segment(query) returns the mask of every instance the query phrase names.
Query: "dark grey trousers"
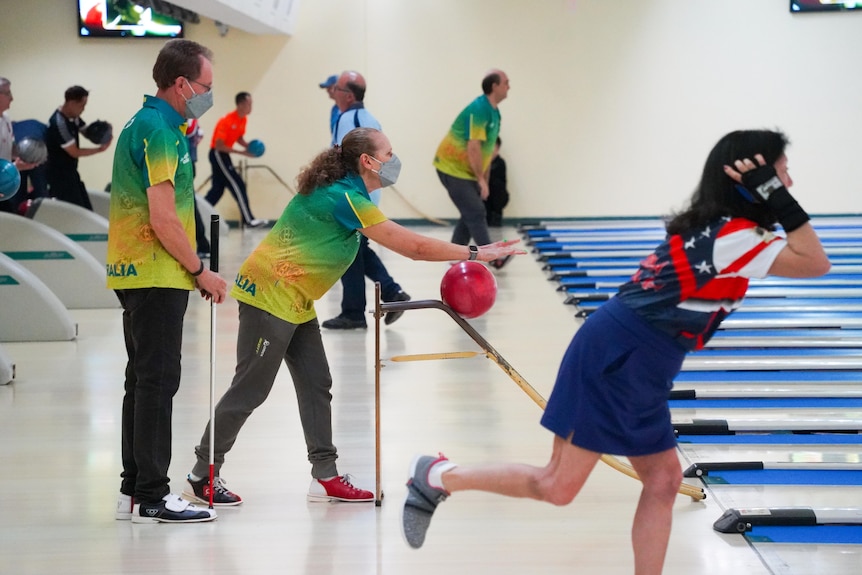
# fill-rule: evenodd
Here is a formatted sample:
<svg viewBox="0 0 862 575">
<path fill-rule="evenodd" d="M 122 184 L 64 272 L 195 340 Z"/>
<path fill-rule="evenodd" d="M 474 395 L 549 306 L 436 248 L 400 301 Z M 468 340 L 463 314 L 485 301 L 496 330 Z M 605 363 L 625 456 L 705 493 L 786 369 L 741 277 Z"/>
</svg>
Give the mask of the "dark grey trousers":
<svg viewBox="0 0 862 575">
<path fill-rule="evenodd" d="M 471 237 L 477 245 L 485 245 L 491 243 L 487 223 L 485 205 L 480 195 L 478 182 L 454 177 L 437 171 L 439 178 L 459 212 L 461 217 L 455 226 L 451 242 L 460 245 L 468 245 Z"/>
<path fill-rule="evenodd" d="M 337 452 L 332 440 L 331 405 L 331 392 L 332 380 L 317 319 L 298 325 L 287 322 L 250 305 L 239 303 L 239 320 L 236 373 L 229 388 L 219 401 L 215 409 L 214 463 L 215 475 L 219 476 L 227 452 L 232 448 L 242 427 L 252 412 L 264 402 L 271 390 L 282 360 L 287 364 L 292 377 L 297 397 L 299 412 L 308 451 L 308 458 L 312 465 L 311 475 L 315 478 L 325 478 L 338 475 L 336 466 Z M 209 442 L 210 426 L 208 422 L 200 443 L 195 449 L 197 460 L 192 472 L 196 476 L 209 477 Z"/>
</svg>

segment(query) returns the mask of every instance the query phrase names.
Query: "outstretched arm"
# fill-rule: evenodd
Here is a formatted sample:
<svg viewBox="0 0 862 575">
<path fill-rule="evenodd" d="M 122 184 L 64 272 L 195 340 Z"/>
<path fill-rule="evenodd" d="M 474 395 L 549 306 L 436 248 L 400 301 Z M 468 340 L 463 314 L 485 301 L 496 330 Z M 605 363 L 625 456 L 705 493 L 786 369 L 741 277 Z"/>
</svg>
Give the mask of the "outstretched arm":
<svg viewBox="0 0 862 575">
<path fill-rule="evenodd" d="M 359 230 L 365 236 L 401 255 L 405 256 L 414 260 L 431 261 L 444 261 L 465 260 L 469 259 L 470 253 L 468 246 L 460 245 L 428 237 L 414 232 L 388 219 L 387 221 Z M 521 240 L 510 240 L 479 246 L 477 260 L 487 262 L 509 255 L 522 255 L 527 252 L 511 247 Z"/>
</svg>

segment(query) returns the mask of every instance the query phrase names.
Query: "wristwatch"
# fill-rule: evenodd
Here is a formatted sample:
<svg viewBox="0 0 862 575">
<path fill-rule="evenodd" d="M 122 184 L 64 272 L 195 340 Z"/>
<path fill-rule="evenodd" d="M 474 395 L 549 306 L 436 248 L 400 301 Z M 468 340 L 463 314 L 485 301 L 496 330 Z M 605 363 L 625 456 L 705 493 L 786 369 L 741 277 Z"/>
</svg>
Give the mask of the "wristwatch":
<svg viewBox="0 0 862 575">
<path fill-rule="evenodd" d="M 468 260 L 473 261 L 477 260 L 479 251 L 478 247 L 475 245 L 470 245 L 468 246 L 469 250 L 469 256 Z"/>
</svg>

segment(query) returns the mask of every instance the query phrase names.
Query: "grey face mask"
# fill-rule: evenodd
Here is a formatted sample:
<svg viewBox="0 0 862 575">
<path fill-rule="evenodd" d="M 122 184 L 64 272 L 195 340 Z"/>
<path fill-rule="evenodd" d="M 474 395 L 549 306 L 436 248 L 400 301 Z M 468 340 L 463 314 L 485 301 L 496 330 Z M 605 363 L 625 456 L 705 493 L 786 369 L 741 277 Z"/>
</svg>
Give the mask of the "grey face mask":
<svg viewBox="0 0 862 575">
<path fill-rule="evenodd" d="M 380 171 L 373 171 L 380 177 L 381 183 L 381 187 L 386 187 L 394 185 L 397 181 L 401 168 L 401 163 L 397 155 L 393 154 L 390 160 L 386 162 L 382 162 L 370 155 L 371 158 L 381 164 Z"/>
<path fill-rule="evenodd" d="M 196 93 L 189 82 L 189 86 L 194 94 L 191 98 L 185 100 L 186 105 L 185 116 L 188 119 L 195 119 L 199 118 L 209 110 L 213 105 L 213 89 L 201 94 Z"/>
</svg>

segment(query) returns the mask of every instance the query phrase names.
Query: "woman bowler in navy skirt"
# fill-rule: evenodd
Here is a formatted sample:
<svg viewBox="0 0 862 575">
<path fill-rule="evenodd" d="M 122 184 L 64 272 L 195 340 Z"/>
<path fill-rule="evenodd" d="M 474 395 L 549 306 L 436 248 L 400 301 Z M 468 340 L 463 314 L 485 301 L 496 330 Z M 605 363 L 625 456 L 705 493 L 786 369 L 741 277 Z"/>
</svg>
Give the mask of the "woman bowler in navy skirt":
<svg viewBox="0 0 862 575">
<path fill-rule="evenodd" d="M 682 478 L 667 398 L 687 353 L 702 348 L 722 321 L 741 304 L 750 279 L 775 275 L 789 277 L 814 277 L 826 273 L 831 266 L 807 215 L 787 190 L 793 183 L 787 171 L 786 137 L 777 131 L 734 131 L 721 139 L 708 156 L 700 182 L 685 210 L 668 219 L 666 240 L 641 262 L 638 270 L 619 292 L 585 321 L 567 349 L 541 423 L 554 434 L 550 463 L 541 468 L 522 464 L 456 465 L 443 456 L 417 456 L 411 464 L 402 520 L 402 531 L 410 547 L 422 546 L 435 507 L 454 491 L 477 490 L 565 505 L 574 499 L 603 453 L 626 456 L 644 484 L 631 531 L 637 575 L 659 575 L 663 566 L 671 528 L 673 506 Z M 775 223 L 782 225 L 784 236 L 774 234 Z"/>
</svg>

